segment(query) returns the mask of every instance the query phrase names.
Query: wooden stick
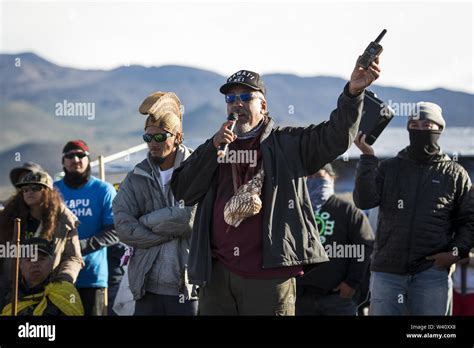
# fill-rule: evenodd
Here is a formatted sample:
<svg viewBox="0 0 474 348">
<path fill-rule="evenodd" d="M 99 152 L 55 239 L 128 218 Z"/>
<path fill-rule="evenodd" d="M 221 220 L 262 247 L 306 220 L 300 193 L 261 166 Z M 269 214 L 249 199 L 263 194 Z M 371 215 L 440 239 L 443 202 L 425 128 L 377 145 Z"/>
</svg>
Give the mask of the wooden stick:
<svg viewBox="0 0 474 348">
<path fill-rule="evenodd" d="M 104 291 L 104 303 L 103 314 L 104 316 L 108 316 L 108 288 L 105 288 Z"/>
<path fill-rule="evenodd" d="M 12 316 L 17 316 L 18 297 L 19 283 L 19 275 L 20 253 L 20 239 L 21 223 L 21 219 L 17 218 L 15 220 L 14 231 L 16 240 L 16 257 L 15 261 L 13 265 L 13 270 L 12 293 Z"/>
</svg>

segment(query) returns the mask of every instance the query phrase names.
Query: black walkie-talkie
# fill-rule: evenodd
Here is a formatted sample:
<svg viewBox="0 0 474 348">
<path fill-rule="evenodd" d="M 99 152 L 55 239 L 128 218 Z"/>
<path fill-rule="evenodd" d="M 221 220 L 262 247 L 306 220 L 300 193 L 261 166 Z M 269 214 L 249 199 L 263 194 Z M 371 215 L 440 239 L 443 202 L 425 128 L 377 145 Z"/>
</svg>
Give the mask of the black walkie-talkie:
<svg viewBox="0 0 474 348">
<path fill-rule="evenodd" d="M 383 48 L 379 43 L 386 33 L 387 31 L 385 28 L 376 39 L 376 40 L 370 43 L 365 50 L 363 54 L 359 59 L 357 64 L 367 70 L 368 68 L 371 64 L 380 54 L 383 50 Z"/>
</svg>

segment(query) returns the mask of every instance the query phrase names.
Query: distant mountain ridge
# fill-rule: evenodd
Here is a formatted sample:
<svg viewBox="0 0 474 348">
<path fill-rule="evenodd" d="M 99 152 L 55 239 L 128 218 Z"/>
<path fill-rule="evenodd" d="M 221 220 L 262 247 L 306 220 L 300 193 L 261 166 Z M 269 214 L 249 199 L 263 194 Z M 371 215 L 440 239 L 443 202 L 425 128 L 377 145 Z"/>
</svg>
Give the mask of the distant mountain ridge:
<svg viewBox="0 0 474 348">
<path fill-rule="evenodd" d="M 108 70 L 82 70 L 58 66 L 32 53 L 15 54 L 0 54 L 0 64 L 2 108 L 12 102 L 26 103 L 46 113 L 52 113 L 56 103 L 64 101 L 95 103 L 98 116 L 96 126 L 100 128 L 109 121 L 124 120 L 136 115 L 138 106 L 147 95 L 156 90 L 168 90 L 176 92 L 184 104 L 187 116 L 184 126 L 189 126 L 190 136 L 195 137 L 194 132 L 199 132 L 200 119 L 193 112 L 209 107 L 209 119 L 217 126 L 225 116 L 225 107 L 222 96 L 218 91 L 219 86 L 225 81 L 225 77 L 209 71 L 182 66 L 172 65 L 157 67 L 146 67 L 135 65 Z M 311 77 L 300 77 L 288 74 L 270 74 L 263 77 L 267 86 L 269 109 L 274 118 L 283 124 L 301 124 L 317 123 L 327 118 L 328 114 L 336 105 L 336 100 L 346 81 L 340 78 L 323 76 Z M 412 91 L 400 88 L 375 86 L 371 88 L 385 101 L 400 102 L 434 101 L 441 105 L 446 116 L 448 126 L 466 127 L 473 126 L 472 113 L 474 102 L 474 95 L 440 88 L 427 91 Z M 393 126 L 404 126 L 405 119 L 394 120 Z M 21 66 L 14 65 L 19 60 Z M 4 147 L 8 144 L 0 144 Z"/>
</svg>

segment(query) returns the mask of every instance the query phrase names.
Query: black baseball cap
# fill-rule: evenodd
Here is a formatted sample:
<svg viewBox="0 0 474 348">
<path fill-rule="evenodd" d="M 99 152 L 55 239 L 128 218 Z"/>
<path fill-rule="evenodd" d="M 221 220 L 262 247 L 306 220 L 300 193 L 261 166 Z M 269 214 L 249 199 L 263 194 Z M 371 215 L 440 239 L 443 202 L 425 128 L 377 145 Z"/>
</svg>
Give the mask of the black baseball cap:
<svg viewBox="0 0 474 348">
<path fill-rule="evenodd" d="M 41 252 L 50 256 L 54 256 L 54 251 L 53 242 L 49 241 L 46 239 L 38 237 L 34 237 L 27 239 L 23 244 L 25 245 L 29 245 L 36 246 L 39 253 L 40 252 Z"/>
<path fill-rule="evenodd" d="M 250 88 L 256 91 L 261 91 L 265 96 L 266 92 L 264 83 L 262 79 L 258 73 L 247 70 L 240 70 L 232 75 L 228 78 L 225 84 L 220 87 L 220 92 L 225 95 L 231 87 L 238 85 L 242 85 Z"/>
<path fill-rule="evenodd" d="M 40 171 L 43 171 L 43 169 L 39 164 L 32 162 L 24 162 L 21 167 L 19 167 L 13 168 L 10 172 L 10 179 L 11 183 L 15 186 L 19 181 L 19 179 L 22 173 L 28 173 Z"/>
</svg>

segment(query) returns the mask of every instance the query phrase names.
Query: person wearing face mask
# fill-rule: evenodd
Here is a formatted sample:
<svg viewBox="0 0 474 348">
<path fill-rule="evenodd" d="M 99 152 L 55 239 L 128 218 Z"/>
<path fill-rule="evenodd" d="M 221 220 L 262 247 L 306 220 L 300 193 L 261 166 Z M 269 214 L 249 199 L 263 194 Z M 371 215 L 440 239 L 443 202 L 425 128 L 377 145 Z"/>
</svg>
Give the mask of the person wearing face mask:
<svg viewBox="0 0 474 348">
<path fill-rule="evenodd" d="M 409 133 L 410 144 L 395 157 L 382 161 L 378 160 L 372 147 L 365 142 L 365 135 L 360 134 L 355 143 L 362 153 L 357 169 L 353 195 L 355 204 L 362 209 L 368 209 L 379 206 L 378 225 L 371 265 L 370 304 L 369 315 L 447 315 L 449 311 L 451 281 L 450 276 L 451 266 L 460 259 L 467 257 L 474 242 L 474 209 L 471 179 L 465 169 L 442 152 L 438 141 L 446 125 L 440 105 L 428 102 L 419 102 L 408 120 L 407 128 Z"/>
<path fill-rule="evenodd" d="M 182 144 L 182 119 L 181 104 L 176 94 L 169 92 L 155 92 L 146 98 L 138 109 L 140 113 L 147 116 L 143 137 L 149 148 L 147 157 L 130 172 L 121 184 L 113 204 L 114 220 L 120 240 L 134 249 L 128 268 L 128 277 L 130 289 L 135 301 L 135 316 L 155 315 L 197 315 L 197 299 L 196 288 L 188 284 L 186 267 L 189 247 L 189 239 L 192 229 L 194 210 L 175 199 L 170 188 L 170 181 L 173 171 L 192 154 L 192 150 Z"/>
<path fill-rule="evenodd" d="M 296 315 L 345 315 L 354 316 L 357 312 L 357 296 L 368 269 L 374 236 L 367 218 L 363 212 L 358 209 L 352 204 L 341 199 L 334 194 L 334 184 L 336 175 L 331 165 L 328 164 L 307 179 L 308 190 L 320 236 L 321 242 L 329 256 L 330 261 L 322 264 L 315 270 L 297 279 Z"/>
<path fill-rule="evenodd" d="M 197 205 L 189 256 L 189 281 L 199 286 L 199 315 L 295 315 L 296 278 L 320 263 L 329 261 L 318 237 L 318 232 L 306 187 L 306 177 L 344 153 L 350 146 L 357 133 L 363 106 L 364 90 L 381 75 L 378 57 L 367 70 L 356 65 L 337 102 L 337 108 L 331 113 L 329 121 L 303 127 L 277 127 L 268 110 L 267 90 L 261 76 L 253 71 L 241 70 L 231 75 L 219 90 L 224 96 L 227 116 L 237 114 L 239 119 L 226 121 L 218 131 L 196 150 L 173 174 L 171 186 L 176 199 L 183 200 L 186 205 Z M 223 158 L 218 156 L 222 145 L 228 144 L 227 154 Z"/>
</svg>

